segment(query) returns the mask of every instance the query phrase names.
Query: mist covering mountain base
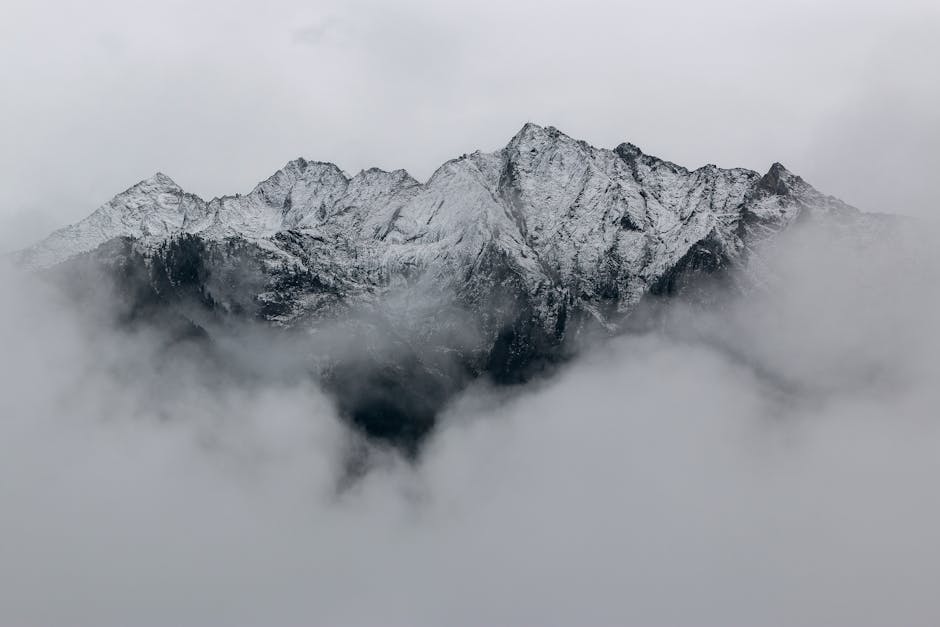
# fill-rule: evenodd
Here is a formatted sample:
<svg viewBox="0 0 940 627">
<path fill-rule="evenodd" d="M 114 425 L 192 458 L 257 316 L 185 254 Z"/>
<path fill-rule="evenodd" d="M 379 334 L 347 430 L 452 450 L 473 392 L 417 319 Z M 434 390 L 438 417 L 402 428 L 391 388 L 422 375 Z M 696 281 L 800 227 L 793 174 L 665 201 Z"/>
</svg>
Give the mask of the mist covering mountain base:
<svg viewBox="0 0 940 627">
<path fill-rule="evenodd" d="M 61 230 L 18 256 L 21 263 L 40 271 L 86 309 L 131 333 L 157 334 L 166 355 L 197 354 L 203 367 L 230 381 L 315 379 L 331 395 L 341 415 L 369 436 L 415 456 L 441 412 L 461 389 L 477 379 L 510 386 L 540 377 L 588 345 L 615 334 L 662 323 L 661 302 L 678 299 L 715 311 L 727 300 L 754 290 L 772 289 L 773 273 L 761 253 L 792 228 L 811 223 L 863 245 L 891 227 L 891 219 L 861 212 L 819 192 L 777 163 L 766 174 L 707 166 L 693 171 L 645 154 L 629 143 L 610 150 L 595 148 L 553 129 L 527 124 L 501 151 L 469 154 L 446 163 L 423 185 L 401 171 L 368 170 L 349 178 L 334 165 L 297 159 L 246 194 L 203 202 L 160 173 L 117 196 L 84 221 Z"/>
<path fill-rule="evenodd" d="M 318 360 L 368 365 L 376 344 L 395 362 L 395 342 L 366 315 L 321 321 L 315 332 L 243 314 L 226 314 L 215 293 L 207 306 L 200 280 L 174 290 L 179 300 L 148 300 L 162 280 L 156 257 L 128 254 L 141 243 L 115 240 L 93 254 L 47 271 L 51 281 L 0 266 L 4 306 L 0 308 L 0 539 L 0 612 L 3 625 L 127 626 L 334 625 L 684 625 L 940 625 L 937 476 L 940 472 L 940 328 L 940 262 L 936 232 L 908 221 L 870 241 L 842 224 L 808 219 L 761 243 L 744 270 L 697 275 L 691 297 L 647 297 L 631 309 L 617 338 L 603 327 L 595 345 L 522 386 L 493 385 L 485 373 L 449 399 L 412 460 L 381 439 L 364 437 L 337 410 L 336 392 L 323 394 Z M 474 342 L 477 336 L 456 334 L 476 319 L 455 307 L 446 318 L 451 343 Z M 406 291 L 386 292 L 388 307 L 406 307 L 398 300 Z"/>
<path fill-rule="evenodd" d="M 940 290 L 940 253 L 930 224 L 858 212 L 818 193 L 777 166 L 765 175 L 707 168 L 691 173 L 630 150 L 598 151 L 549 130 L 526 127 L 524 135 L 544 138 L 545 166 L 565 162 L 545 178 L 513 145 L 487 158 L 499 166 L 485 185 L 437 174 L 397 205 L 332 198 L 302 226 L 303 195 L 334 178 L 292 183 L 291 211 L 267 214 L 270 235 L 217 233 L 178 214 L 201 207 L 194 197 L 153 192 L 159 181 L 131 188 L 81 225 L 68 228 L 19 256 L 35 273 L 0 265 L 0 426 L 0 623 L 15 625 L 583 625 L 939 625 L 940 513 L 934 484 L 940 470 Z M 257 224 L 258 196 L 225 199 L 228 224 Z M 438 213 L 417 219 L 425 193 Z"/>
</svg>

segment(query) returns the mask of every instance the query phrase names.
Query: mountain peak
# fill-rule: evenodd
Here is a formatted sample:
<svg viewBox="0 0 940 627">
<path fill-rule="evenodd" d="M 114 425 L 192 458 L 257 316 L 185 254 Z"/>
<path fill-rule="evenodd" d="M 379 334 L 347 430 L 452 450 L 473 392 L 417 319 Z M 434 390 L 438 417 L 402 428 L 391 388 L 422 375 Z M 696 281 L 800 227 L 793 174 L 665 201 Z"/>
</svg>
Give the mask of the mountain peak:
<svg viewBox="0 0 940 627">
<path fill-rule="evenodd" d="M 181 187 L 167 175 L 158 171 L 151 176 L 138 182 L 115 196 L 111 201 L 123 199 L 129 196 L 134 197 L 144 197 L 159 193 L 179 193 L 183 191 Z"/>
<path fill-rule="evenodd" d="M 518 146 L 528 144 L 546 136 L 546 129 L 540 125 L 530 122 L 526 122 L 522 127 L 511 139 L 508 146 Z"/>
<path fill-rule="evenodd" d="M 779 162 L 775 162 L 764 176 L 760 180 L 758 184 L 759 188 L 777 195 L 787 195 L 791 190 L 793 183 L 801 179 L 789 171 Z"/>
<path fill-rule="evenodd" d="M 423 185 L 399 170 L 366 169 L 349 179 L 335 164 L 295 159 L 249 193 L 208 202 L 181 192 L 162 172 L 104 205 L 82 222 L 58 231 L 18 257 L 31 268 L 48 268 L 83 253 L 92 253 L 76 263 L 81 271 L 89 262 L 113 269 L 128 297 L 141 299 L 130 312 L 160 305 L 179 317 L 235 328 L 236 315 L 301 332 L 350 328 L 366 359 L 325 337 L 310 349 L 310 371 L 321 372 L 340 412 L 370 435 L 412 446 L 422 437 L 458 387 L 480 375 L 502 383 L 515 383 L 570 354 L 571 340 L 632 325 L 629 315 L 649 297 L 705 294 L 711 284 L 737 285 L 759 243 L 784 231 L 802 215 L 833 218 L 833 225 L 864 225 L 859 213 L 817 192 L 777 162 L 765 173 L 704 167 L 691 172 L 624 142 L 613 151 L 595 148 L 554 129 L 527 122 L 503 150 L 471 154 L 447 162 Z M 92 252 L 119 237 L 118 245 Z"/>
<path fill-rule="evenodd" d="M 303 157 L 298 157 L 286 163 L 282 170 L 292 170 L 303 171 L 308 166 L 308 161 Z"/>
<path fill-rule="evenodd" d="M 613 150 L 624 159 L 629 161 L 637 159 L 639 157 L 644 155 L 643 151 L 640 148 L 633 144 L 628 142 L 623 142 Z"/>
<path fill-rule="evenodd" d="M 516 137 L 524 134 L 531 133 L 540 132 L 544 130 L 544 127 L 540 125 L 533 122 L 528 121 L 523 124 L 521 129 L 517 132 Z"/>
<path fill-rule="evenodd" d="M 165 174 L 158 171 L 148 178 L 140 182 L 138 185 L 145 185 L 169 187 L 179 188 L 175 181 Z"/>
<path fill-rule="evenodd" d="M 528 121 L 510 141 L 506 148 L 514 149 L 520 152 L 529 151 L 536 151 L 541 147 L 563 144 L 573 144 L 580 143 L 553 126 L 542 126 Z"/>
<path fill-rule="evenodd" d="M 353 229 L 343 236 L 363 238 L 362 247 L 382 247 L 369 239 L 376 233 L 400 233 L 411 254 L 417 254 L 421 237 L 434 244 L 445 235 L 472 247 L 482 243 L 482 234 L 499 233 L 501 245 L 512 247 L 558 241 L 578 232 L 578 243 L 549 250 L 566 265 L 584 263 L 584 242 L 594 242 L 592 250 L 605 251 L 612 240 L 619 248 L 612 253 L 643 260 L 641 240 L 607 232 L 610 224 L 642 226 L 648 224 L 686 224 L 668 254 L 686 249 L 686 243 L 700 238 L 699 228 L 711 223 L 683 218 L 693 211 L 704 216 L 706 210 L 688 205 L 692 196 L 676 192 L 707 181 L 703 191 L 715 213 L 727 214 L 721 207 L 751 205 L 749 212 L 760 213 L 763 200 L 771 199 L 772 218 L 779 220 L 781 205 L 804 206 L 820 202 L 821 195 L 778 162 L 764 175 L 706 167 L 694 172 L 642 152 L 638 146 L 624 141 L 612 151 L 595 148 L 552 127 L 527 121 L 503 149 L 490 153 L 476 152 L 444 163 L 426 183 L 420 183 L 403 170 L 366 169 L 351 177 L 334 164 L 297 157 L 245 195 L 228 196 L 208 202 L 185 192 L 167 175 L 159 171 L 115 197 L 84 221 L 53 234 L 36 247 L 35 266 L 49 265 L 91 249 L 116 236 L 130 236 L 152 242 L 184 232 L 208 239 L 235 236 L 251 239 L 271 237 L 280 231 L 320 224 L 335 215 L 344 217 L 330 227 Z M 539 254 L 537 250 L 520 257 L 524 266 Z M 450 218 L 462 215 L 459 233 Z M 500 222 L 505 214 L 511 222 Z"/>
</svg>

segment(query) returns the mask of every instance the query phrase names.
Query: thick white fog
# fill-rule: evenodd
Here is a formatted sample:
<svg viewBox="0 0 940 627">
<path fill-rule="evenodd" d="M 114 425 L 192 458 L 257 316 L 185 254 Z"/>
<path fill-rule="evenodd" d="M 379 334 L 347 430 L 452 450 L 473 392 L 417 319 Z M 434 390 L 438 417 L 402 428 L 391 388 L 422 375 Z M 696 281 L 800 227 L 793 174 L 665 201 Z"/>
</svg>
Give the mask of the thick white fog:
<svg viewBox="0 0 940 627">
<path fill-rule="evenodd" d="M 830 235 L 795 234 L 771 254 L 775 288 L 710 313 L 675 306 L 659 330 L 622 337 L 589 352 L 549 379 L 512 391 L 475 386 L 455 401 L 416 467 L 387 452 L 361 481 L 337 491 L 343 457 L 353 440 L 313 383 L 229 385 L 194 358 L 165 363 L 153 338 L 120 333 L 77 313 L 50 288 L 5 272 L 0 346 L 0 624 L 21 626 L 226 625 L 936 625 L 940 620 L 940 499 L 935 486 L 940 470 L 939 266 L 935 253 L 908 240 L 860 248 L 840 246 Z"/>
</svg>

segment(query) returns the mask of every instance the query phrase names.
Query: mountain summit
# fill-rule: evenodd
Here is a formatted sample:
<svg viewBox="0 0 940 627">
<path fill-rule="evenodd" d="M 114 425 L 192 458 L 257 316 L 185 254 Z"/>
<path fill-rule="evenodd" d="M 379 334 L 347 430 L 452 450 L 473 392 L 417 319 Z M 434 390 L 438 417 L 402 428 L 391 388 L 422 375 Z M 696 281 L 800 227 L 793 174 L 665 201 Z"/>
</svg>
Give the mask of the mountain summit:
<svg viewBox="0 0 940 627">
<path fill-rule="evenodd" d="M 22 264 L 63 274 L 91 266 L 108 271 L 125 294 L 134 294 L 135 312 L 170 312 L 212 336 L 234 319 L 258 321 L 279 330 L 330 331 L 317 337 L 355 337 L 355 351 L 342 341 L 316 348 L 310 366 L 335 394 L 341 409 L 369 433 L 397 441 L 416 442 L 455 389 L 479 375 L 504 383 L 519 381 L 571 351 L 572 341 L 592 329 L 615 333 L 642 299 L 697 289 L 703 277 L 732 277 L 731 270 L 747 268 L 756 245 L 779 234 L 798 221 L 819 218 L 864 229 L 874 218 L 818 191 L 777 163 L 766 173 L 707 165 L 694 171 L 646 154 L 628 142 L 612 150 L 596 148 L 554 129 L 528 123 L 499 151 L 467 154 L 442 164 L 424 184 L 402 171 L 370 169 L 349 177 L 335 164 L 296 158 L 246 194 L 205 200 L 186 192 L 160 172 L 121 193 L 82 221 L 58 231 L 20 254 Z"/>
<path fill-rule="evenodd" d="M 22 253 L 22 260 L 34 268 L 48 267 L 95 248 L 114 237 L 129 237 L 152 245 L 175 235 L 192 234 L 211 241 L 234 237 L 250 240 L 270 239 L 285 232 L 325 235 L 341 226 L 345 236 L 361 240 L 363 246 L 379 247 L 392 258 L 407 238 L 414 248 L 470 235 L 498 243 L 515 254 L 527 247 L 533 259 L 549 256 L 570 266 L 572 250 L 562 249 L 590 244 L 595 253 L 648 251 L 666 266 L 712 231 L 734 245 L 735 231 L 749 213 L 767 219 L 774 228 L 783 228 L 803 210 L 822 205 L 853 214 L 855 209 L 820 194 L 776 162 L 764 176 L 746 169 L 721 169 L 711 165 L 692 171 L 648 155 L 629 142 L 610 150 L 595 148 L 556 129 L 527 123 L 502 150 L 489 153 L 476 152 L 445 163 L 422 185 L 403 170 L 387 172 L 373 167 L 349 178 L 333 163 L 295 159 L 244 195 L 225 196 L 208 201 L 183 191 L 171 178 L 160 172 L 119 194 L 86 219 L 58 231 Z M 639 248 L 629 241 L 642 232 L 646 241 Z M 775 216 L 759 205 L 770 203 L 783 217 Z M 583 259 L 584 250 L 578 261 L 597 264 L 599 254 Z"/>
</svg>

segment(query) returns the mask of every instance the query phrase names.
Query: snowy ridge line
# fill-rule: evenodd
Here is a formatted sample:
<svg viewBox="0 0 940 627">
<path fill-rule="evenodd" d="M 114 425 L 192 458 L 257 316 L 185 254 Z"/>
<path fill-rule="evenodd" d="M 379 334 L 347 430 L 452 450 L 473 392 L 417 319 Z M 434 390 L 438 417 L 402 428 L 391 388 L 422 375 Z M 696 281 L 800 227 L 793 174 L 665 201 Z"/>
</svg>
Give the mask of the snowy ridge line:
<svg viewBox="0 0 940 627">
<path fill-rule="evenodd" d="M 746 169 L 719 169 L 711 164 L 692 171 L 645 154 L 632 144 L 622 144 L 613 150 L 598 149 L 571 138 L 556 129 L 528 123 L 502 150 L 490 153 L 477 152 L 446 162 L 422 185 L 403 170 L 388 172 L 373 167 L 349 178 L 333 163 L 295 159 L 245 195 L 226 196 L 206 201 L 181 189 L 172 179 L 160 172 L 112 198 L 86 219 L 57 231 L 20 255 L 25 264 L 37 268 L 52 266 L 119 236 L 155 243 L 184 232 L 208 239 L 239 237 L 251 240 L 270 238 L 281 231 L 296 230 L 329 236 L 332 228 L 343 227 L 351 237 L 397 244 L 412 242 L 434 243 L 456 233 L 473 236 L 478 229 L 498 229 L 509 247 L 534 246 L 557 254 L 560 243 L 571 235 L 582 246 L 593 232 L 608 247 L 614 243 L 608 229 L 598 228 L 598 220 L 624 221 L 656 239 L 660 248 L 680 252 L 687 241 L 699 241 L 714 226 L 733 227 L 741 218 L 747 198 L 761 188 L 776 196 L 788 196 L 793 182 L 796 192 L 823 197 L 776 163 L 765 177 Z M 749 203 L 753 215 L 778 222 L 792 219 L 798 203 Z M 563 255 L 565 264 L 574 262 L 570 255 Z"/>
</svg>

